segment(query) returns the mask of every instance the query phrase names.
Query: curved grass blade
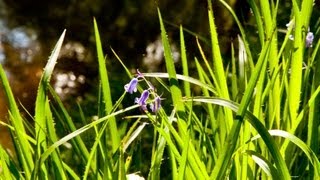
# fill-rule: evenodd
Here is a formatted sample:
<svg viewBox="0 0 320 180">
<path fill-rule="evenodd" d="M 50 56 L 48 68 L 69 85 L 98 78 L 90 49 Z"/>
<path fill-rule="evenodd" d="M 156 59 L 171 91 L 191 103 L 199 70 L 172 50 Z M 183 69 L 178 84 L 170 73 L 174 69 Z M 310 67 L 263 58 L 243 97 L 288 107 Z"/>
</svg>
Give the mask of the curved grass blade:
<svg viewBox="0 0 320 180">
<path fill-rule="evenodd" d="M 250 112 L 246 110 L 245 113 L 245 117 L 261 136 L 274 160 L 276 166 L 280 177 L 280 179 L 290 179 L 290 175 L 287 167 L 284 160 L 281 156 L 279 149 L 276 144 L 274 140 L 271 136 L 268 131 L 260 121 Z M 234 102 L 227 100 L 219 98 L 215 98 L 195 97 L 191 98 L 193 99 L 187 98 L 185 98 L 185 101 L 201 102 L 206 103 L 210 103 L 226 107 L 230 109 L 235 112 L 239 112 L 240 105 Z"/>
<path fill-rule="evenodd" d="M 279 175 L 276 168 L 273 165 L 273 164 L 260 154 L 254 151 L 250 150 L 246 150 L 245 153 L 251 156 L 251 157 L 268 176 L 273 179 L 280 179 Z"/>
<path fill-rule="evenodd" d="M 311 163 L 314 167 L 315 171 L 315 179 L 319 179 L 320 177 L 320 163 L 317 156 L 307 144 L 306 144 L 300 139 L 294 135 L 282 130 L 269 130 L 270 135 L 282 137 L 288 140 L 289 140 L 301 149 L 306 155 Z M 252 141 L 257 139 L 261 137 L 258 135 L 255 136 L 251 138 L 251 142 Z"/>
<path fill-rule="evenodd" d="M 184 75 L 176 74 L 177 79 L 185 81 L 189 81 L 188 82 L 199 86 L 200 87 L 205 88 L 212 92 L 215 96 L 217 94 L 216 90 L 211 86 L 200 81 L 194 78 L 185 76 Z M 143 75 L 147 77 L 164 78 L 169 78 L 169 74 L 167 73 L 143 73 Z"/>
</svg>

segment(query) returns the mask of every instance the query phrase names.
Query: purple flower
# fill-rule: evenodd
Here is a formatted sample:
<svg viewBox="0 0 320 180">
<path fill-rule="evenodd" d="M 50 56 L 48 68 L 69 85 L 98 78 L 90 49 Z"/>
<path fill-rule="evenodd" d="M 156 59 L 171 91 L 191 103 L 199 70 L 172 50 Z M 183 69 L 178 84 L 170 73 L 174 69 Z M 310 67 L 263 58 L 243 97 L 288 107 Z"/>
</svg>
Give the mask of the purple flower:
<svg viewBox="0 0 320 180">
<path fill-rule="evenodd" d="M 137 78 L 133 78 L 129 83 L 124 86 L 125 91 L 131 94 L 134 92 L 138 91 L 137 90 L 138 79 Z"/>
<path fill-rule="evenodd" d="M 161 105 L 161 99 L 158 95 L 155 99 L 155 101 L 151 104 L 150 105 L 150 109 L 153 111 L 151 112 L 156 112 L 160 109 Z"/>
<path fill-rule="evenodd" d="M 135 101 L 135 103 L 139 104 L 143 110 L 147 110 L 146 103 L 147 105 L 146 100 L 147 100 L 149 96 L 149 92 L 148 90 L 144 90 L 142 93 L 140 98 L 136 98 Z"/>
<path fill-rule="evenodd" d="M 314 36 L 312 32 L 308 32 L 306 36 L 306 47 L 312 47 L 312 43 L 313 43 Z"/>
</svg>

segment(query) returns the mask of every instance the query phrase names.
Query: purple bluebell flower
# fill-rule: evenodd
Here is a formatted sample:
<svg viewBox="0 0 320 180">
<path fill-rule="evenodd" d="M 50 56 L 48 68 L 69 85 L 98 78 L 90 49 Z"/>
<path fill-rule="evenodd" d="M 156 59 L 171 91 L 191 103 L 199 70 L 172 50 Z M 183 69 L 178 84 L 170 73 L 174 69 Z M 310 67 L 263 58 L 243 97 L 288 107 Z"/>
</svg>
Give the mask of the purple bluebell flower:
<svg viewBox="0 0 320 180">
<path fill-rule="evenodd" d="M 160 109 L 161 105 L 161 99 L 158 95 L 155 99 L 155 100 L 151 105 L 150 103 L 150 108 L 152 112 L 156 112 Z"/>
<path fill-rule="evenodd" d="M 124 86 L 125 91 L 131 94 L 134 92 L 138 91 L 137 90 L 138 79 L 137 78 L 133 78 L 129 83 Z"/>
<path fill-rule="evenodd" d="M 139 104 L 143 110 L 147 110 L 146 104 L 147 104 L 146 102 L 149 96 L 149 92 L 148 90 L 144 90 L 142 93 L 140 98 L 136 98 L 135 101 L 135 103 Z"/>
<path fill-rule="evenodd" d="M 306 47 L 312 47 L 313 39 L 314 41 L 314 36 L 312 32 L 308 32 L 306 36 Z"/>
</svg>

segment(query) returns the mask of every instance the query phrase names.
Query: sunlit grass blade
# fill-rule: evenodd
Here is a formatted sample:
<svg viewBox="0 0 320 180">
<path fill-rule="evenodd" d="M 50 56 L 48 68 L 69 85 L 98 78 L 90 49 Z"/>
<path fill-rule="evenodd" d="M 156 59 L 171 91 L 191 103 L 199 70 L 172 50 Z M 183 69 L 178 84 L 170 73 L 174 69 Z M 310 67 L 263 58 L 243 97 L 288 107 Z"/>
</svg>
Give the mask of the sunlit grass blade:
<svg viewBox="0 0 320 180">
<path fill-rule="evenodd" d="M 22 175 L 14 165 L 14 163 L 10 158 L 8 154 L 3 148 L 0 144 L 0 166 L 1 168 L 0 179 L 22 179 Z"/>
<path fill-rule="evenodd" d="M 215 95 L 216 95 L 217 92 L 216 92 L 215 88 L 211 86 L 206 83 L 202 82 L 199 80 L 191 77 L 187 77 L 179 74 L 176 74 L 177 79 L 185 81 L 187 81 L 192 84 L 196 85 L 200 87 L 206 88 L 207 89 Z M 168 73 L 144 73 L 142 74 L 146 77 L 165 78 L 169 78 L 169 77 Z"/>
<path fill-rule="evenodd" d="M 46 159 L 50 156 L 53 151 L 57 148 L 71 139 L 76 137 L 82 133 L 99 124 L 106 121 L 109 121 L 109 119 L 115 117 L 115 116 L 131 110 L 135 109 L 139 107 L 139 105 L 134 105 L 120 110 L 94 121 L 89 124 L 86 125 L 67 135 L 62 138 L 58 141 L 56 142 L 46 149 L 46 150 L 41 156 L 39 165 L 42 165 Z"/>
<path fill-rule="evenodd" d="M 254 89 L 263 67 L 265 66 L 263 66 L 267 61 L 267 52 L 269 51 L 270 43 L 270 39 L 265 45 L 262 50 L 259 58 L 252 75 L 249 80 L 248 87 L 245 92 L 240 104 L 239 109 L 236 116 L 236 120 L 233 124 L 232 131 L 229 133 L 227 141 L 224 147 L 224 149 L 218 160 L 217 164 L 212 172 L 212 178 L 217 179 L 218 177 L 218 179 L 223 177 L 226 170 L 231 159 L 232 154 L 235 148 L 244 116 L 246 112 L 246 110 L 248 106 L 251 101 Z M 281 168 L 284 169 L 283 174 L 283 178 L 288 177 L 289 177 L 289 173 L 287 168 L 284 162 L 280 161 L 280 159 L 279 158 Z"/>
<path fill-rule="evenodd" d="M 189 151 L 189 145 L 191 142 L 189 133 L 190 133 L 191 126 L 192 126 L 191 122 L 192 116 L 194 114 L 190 113 L 189 114 L 187 126 L 187 128 L 188 126 L 186 135 L 183 139 L 184 143 L 183 152 L 182 150 L 182 155 L 181 159 L 179 163 L 178 177 L 176 177 L 180 180 L 186 179 L 187 178 L 191 178 L 188 174 L 187 163 L 187 159 Z M 190 108 L 192 108 L 192 103 L 191 101 L 189 104 Z M 192 113 L 192 109 L 190 110 Z"/>
<path fill-rule="evenodd" d="M 260 155 L 260 154 L 256 152 L 251 150 L 247 150 L 245 153 L 251 156 L 251 157 L 254 161 L 254 162 L 258 164 L 261 169 L 270 177 L 268 178 L 276 179 L 280 179 L 280 177 L 277 170 L 270 161 L 269 161 L 264 157 Z"/>
<path fill-rule="evenodd" d="M 95 18 L 94 20 L 94 28 L 96 44 L 98 58 L 99 66 L 100 79 L 101 81 L 103 98 L 105 105 L 105 110 L 106 114 L 108 114 L 112 111 L 113 107 L 112 97 L 111 94 L 110 89 L 110 85 L 107 72 L 106 63 L 103 51 L 99 32 L 97 24 Z M 109 124 L 109 133 L 107 133 L 111 136 L 112 150 L 114 152 L 117 150 L 120 144 L 120 139 L 117 127 L 116 120 L 114 117 L 111 117 Z"/>
<path fill-rule="evenodd" d="M 260 135 L 265 143 L 269 151 L 273 158 L 280 177 L 282 178 L 280 179 L 290 179 L 290 176 L 286 165 L 275 142 L 272 138 L 268 131 L 260 121 L 260 120 L 255 117 L 252 113 L 246 110 L 245 109 L 245 114 L 244 112 L 245 117 L 248 121 L 256 130 Z M 238 104 L 231 101 L 219 98 L 211 98 L 199 97 L 195 97 L 191 99 L 185 99 L 185 101 L 201 102 L 206 103 L 210 103 L 229 108 L 235 112 L 239 112 L 240 107 L 242 106 Z"/>
<path fill-rule="evenodd" d="M 52 154 L 52 166 L 50 170 L 52 175 L 53 174 L 56 179 L 66 180 L 67 178 L 63 164 L 62 158 L 59 149 L 55 149 L 57 150 Z M 56 142 L 58 139 L 57 134 L 56 136 L 56 131 L 54 127 L 54 122 L 50 108 L 49 101 L 47 97 L 45 104 L 45 112 L 47 121 L 48 137 L 48 141 L 49 139 L 48 145 L 54 143 L 52 142 Z"/>
<path fill-rule="evenodd" d="M 243 39 L 244 45 L 248 58 L 248 60 L 250 68 L 253 68 L 254 67 L 253 63 L 253 59 L 251 53 L 251 49 L 250 51 L 249 45 L 246 34 L 242 25 L 235 13 L 232 9 L 224 0 L 220 0 L 220 1 L 225 8 L 230 12 L 234 19 L 237 24 L 238 27 L 240 31 L 241 36 Z M 258 23 L 257 23 L 258 25 L 260 24 Z"/>
<path fill-rule="evenodd" d="M 181 51 L 180 49 L 181 53 L 181 58 L 183 70 L 183 75 L 188 77 L 189 75 L 188 61 L 187 59 L 185 43 L 183 29 L 181 25 L 180 28 L 180 41 Z M 186 81 L 184 81 L 184 91 L 186 96 L 188 97 L 192 96 L 191 95 L 190 83 Z"/>
<path fill-rule="evenodd" d="M 55 105 L 53 108 L 58 119 L 66 130 L 72 132 L 76 131 L 77 129 L 71 117 L 64 106 L 61 100 L 51 86 L 50 85 L 49 89 L 53 99 L 52 101 L 56 103 L 56 107 Z M 88 160 L 89 154 L 88 150 L 85 145 L 85 144 L 79 135 L 76 137 L 75 137 L 72 143 L 74 148 L 75 148 L 76 152 L 83 161 L 83 162 L 87 162 Z"/>
<path fill-rule="evenodd" d="M 314 178 L 319 180 L 320 176 L 320 163 L 317 156 L 307 144 L 297 137 L 285 131 L 279 130 L 269 130 L 270 135 L 282 137 L 288 140 L 289 140 L 300 148 L 305 154 L 308 158 L 311 163 L 315 169 L 315 174 Z M 256 136 L 251 138 L 251 140 L 255 140 L 255 139 L 259 138 L 259 135 Z"/>
<path fill-rule="evenodd" d="M 148 176 L 153 180 L 160 179 L 160 171 L 159 171 L 163 158 L 164 150 L 166 146 L 166 141 L 164 137 L 160 135 L 159 134 L 157 141 L 154 143 L 156 143 L 155 150 L 152 156 L 153 156 L 152 159 L 150 173 Z M 163 121 L 159 128 L 162 128 L 165 133 L 169 133 L 169 129 L 164 124 L 164 122 Z M 173 111 L 170 116 L 169 119 L 169 123 L 172 123 L 175 113 L 175 111 Z"/>
<path fill-rule="evenodd" d="M 160 23 L 161 33 L 161 37 L 164 50 L 165 61 L 166 63 L 166 67 L 169 77 L 170 89 L 172 97 L 173 105 L 177 108 L 177 112 L 180 113 L 184 113 L 185 108 L 181 100 L 182 99 L 182 95 L 181 91 L 179 87 L 178 80 L 177 80 L 175 67 L 170 45 L 169 42 L 166 32 L 159 9 L 158 10 L 158 14 Z M 184 117 L 179 117 L 182 118 Z"/>
<path fill-rule="evenodd" d="M 99 132 L 97 134 L 95 138 L 95 141 L 91 148 L 90 153 L 90 154 L 86 163 L 86 167 L 84 172 L 83 179 L 87 179 L 89 175 L 89 171 L 91 166 L 93 165 L 93 167 L 95 162 L 94 160 L 95 156 L 97 153 L 99 144 L 101 141 L 101 137 L 103 136 L 106 129 L 108 125 L 108 121 L 105 121 L 103 125 L 99 128 Z M 111 168 L 110 165 L 113 164 L 111 159 L 108 159 L 109 163 L 104 163 L 104 169 L 108 169 L 108 171 L 109 172 L 105 173 L 105 177 L 111 178 L 115 177 L 112 170 L 112 166 Z M 92 172 L 95 174 L 95 178 L 99 179 L 99 172 Z M 104 151 L 102 154 L 104 155 Z M 106 159 L 105 157 L 104 159 Z"/>
<path fill-rule="evenodd" d="M 23 122 L 23 119 L 19 111 L 18 106 L 15 101 L 15 99 L 11 89 L 5 72 L 1 64 L 0 65 L 0 78 L 2 83 L 1 83 L 5 92 L 5 96 L 7 100 L 9 109 L 10 121 L 12 125 L 16 131 L 14 132 L 13 133 L 15 138 L 14 139 L 14 143 L 16 146 L 16 151 L 17 155 L 20 160 L 21 166 L 23 169 L 26 178 L 30 178 L 31 176 L 31 172 L 34 167 L 34 161 L 32 157 L 33 153 L 33 151 L 27 139 L 26 132 Z"/>
<path fill-rule="evenodd" d="M 64 31 L 60 37 L 50 57 L 42 75 L 40 81 L 37 94 L 35 108 L 35 126 L 37 146 L 37 157 L 40 157 L 43 151 L 47 149 L 47 134 L 48 132 L 46 114 L 46 108 L 47 92 L 51 76 L 53 72 L 53 70 L 57 61 L 60 50 L 61 49 L 65 34 L 65 29 Z M 47 178 L 48 174 L 46 167 L 44 166 L 41 167 L 41 172 L 38 172 L 40 167 L 41 166 L 37 166 L 34 170 L 32 177 L 37 179 L 38 175 L 43 178 Z M 38 161 L 37 164 L 39 164 Z"/>
<path fill-rule="evenodd" d="M 230 99 L 228 86 L 226 80 L 225 73 L 223 65 L 223 60 L 221 55 L 216 27 L 214 20 L 213 11 L 212 7 L 211 0 L 208 0 L 208 14 L 210 31 L 211 45 L 212 50 L 211 50 L 213 58 L 212 60 L 214 66 L 215 74 L 217 81 L 218 89 L 220 90 L 218 93 L 219 97 L 225 98 L 226 99 Z M 230 130 L 233 123 L 233 119 L 232 112 L 227 109 L 225 109 L 225 117 L 224 117 L 226 125 L 226 129 L 227 133 Z"/>
</svg>

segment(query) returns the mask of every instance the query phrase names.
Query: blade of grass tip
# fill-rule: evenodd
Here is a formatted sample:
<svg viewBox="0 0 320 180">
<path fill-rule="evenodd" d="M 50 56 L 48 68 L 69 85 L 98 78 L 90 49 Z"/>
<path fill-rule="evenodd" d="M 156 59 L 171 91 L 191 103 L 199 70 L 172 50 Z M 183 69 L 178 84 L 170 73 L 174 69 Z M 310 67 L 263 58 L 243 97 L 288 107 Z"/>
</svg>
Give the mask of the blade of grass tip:
<svg viewBox="0 0 320 180">
<path fill-rule="evenodd" d="M 181 56 L 182 65 L 183 71 L 183 75 L 188 77 L 189 75 L 188 67 L 188 63 L 187 59 L 185 43 L 183 29 L 181 24 L 180 26 L 180 36 Z M 185 96 L 186 95 L 188 97 L 192 96 L 191 95 L 190 83 L 186 81 L 183 81 L 184 85 Z"/>
<path fill-rule="evenodd" d="M 238 95 L 239 89 L 237 82 L 237 78 L 236 65 L 235 55 L 233 42 L 231 45 L 231 55 L 232 53 L 231 60 L 231 64 L 232 62 L 231 68 L 231 72 L 232 76 L 231 81 L 231 91 L 232 99 L 236 101 L 237 101 L 238 98 L 237 97 L 239 94 Z"/>
<path fill-rule="evenodd" d="M 105 105 L 105 110 L 106 114 L 109 114 L 113 108 L 112 99 L 108 77 L 107 71 L 106 64 L 103 51 L 99 32 L 97 23 L 94 17 L 94 28 L 96 44 L 98 58 L 99 66 L 99 70 L 102 88 L 103 97 Z M 120 139 L 117 127 L 116 120 L 113 116 L 109 122 L 109 133 L 111 137 L 112 149 L 114 153 L 118 148 L 120 144 Z"/>
<path fill-rule="evenodd" d="M 212 53 L 213 57 L 212 62 L 213 60 L 214 67 L 216 74 L 215 74 L 217 79 L 219 90 L 220 88 L 219 96 L 226 99 L 230 99 L 229 95 L 229 91 L 225 75 L 225 73 L 223 65 L 223 61 L 221 55 L 218 38 L 217 36 L 216 28 L 214 20 L 213 11 L 212 7 L 211 0 L 208 0 L 208 13 L 210 32 Z M 225 120 L 226 124 L 227 132 L 230 130 L 233 123 L 233 116 L 231 111 L 227 109 L 225 109 Z"/>
<path fill-rule="evenodd" d="M 164 52 L 166 67 L 169 77 L 170 89 L 172 97 L 173 105 L 173 106 L 177 108 L 178 115 L 180 113 L 184 113 L 185 111 L 184 105 L 183 104 L 181 100 L 182 98 L 181 91 L 179 88 L 178 80 L 177 80 L 173 57 L 172 55 L 170 46 L 166 31 L 162 20 L 161 14 L 159 9 L 158 8 L 158 13 L 161 31 L 162 45 L 163 43 Z"/>
<path fill-rule="evenodd" d="M 129 78 L 130 76 L 130 79 L 133 77 L 130 71 L 129 70 L 120 58 L 115 51 L 111 48 L 111 50 L 115 56 L 116 58 L 121 64 L 125 70 L 128 76 Z"/>
<path fill-rule="evenodd" d="M 228 10 L 233 17 L 238 26 L 239 30 L 244 42 L 244 44 L 248 58 L 249 62 L 250 68 L 253 68 L 254 67 L 253 60 L 251 53 L 251 51 L 249 47 L 249 44 L 247 40 L 246 34 L 243 27 L 240 22 L 234 11 L 232 9 L 225 1 L 221 0 L 220 1 L 224 7 Z"/>
<path fill-rule="evenodd" d="M 191 29 L 183 28 L 183 32 L 184 31 L 194 37 L 198 37 L 199 39 L 200 40 L 206 44 L 206 45 L 210 45 L 210 43 L 206 37 L 201 35 L 201 34 L 196 33 L 190 30 Z M 177 28 L 179 28 L 179 26 L 175 24 L 165 20 L 163 20 L 164 22 L 165 23 Z"/>
<path fill-rule="evenodd" d="M 31 172 L 34 167 L 34 162 L 32 156 L 33 155 L 31 147 L 26 136 L 26 131 L 23 123 L 23 119 L 20 113 L 8 81 L 7 77 L 3 68 L 1 64 L 0 65 L 0 76 L 1 80 L 6 96 L 9 108 L 10 120 L 15 130 L 16 138 L 13 139 L 15 144 L 17 145 L 16 148 L 19 159 L 26 177 L 28 180 L 31 176 Z"/>
<path fill-rule="evenodd" d="M 204 61 L 206 66 L 213 81 L 213 83 L 216 87 L 217 88 L 217 92 L 220 92 L 221 91 L 219 86 L 218 83 L 218 82 L 214 74 L 214 72 L 209 63 L 204 53 L 204 51 L 203 51 L 199 41 L 198 42 L 198 38 L 196 38 L 196 43 L 197 41 L 198 48 L 203 60 Z M 206 75 L 206 73 L 203 73 L 203 75 Z"/>
<path fill-rule="evenodd" d="M 46 139 L 47 135 L 47 122 L 45 110 L 45 104 L 47 96 L 47 90 L 54 67 L 57 61 L 60 50 L 61 49 L 65 34 L 66 30 L 64 30 L 53 50 L 51 55 L 46 66 L 45 67 L 42 75 L 40 81 L 37 94 L 35 106 L 35 129 L 36 133 L 37 149 L 37 157 L 40 157 L 42 153 L 46 148 L 47 150 L 47 143 Z M 41 166 L 43 176 L 48 177 L 47 171 L 45 167 L 46 166 Z M 34 173 L 34 178 L 38 177 L 37 176 L 37 169 L 36 167 Z"/>
<path fill-rule="evenodd" d="M 257 27 L 260 41 L 261 46 L 265 45 L 264 44 L 265 37 L 264 34 L 264 30 L 263 26 L 262 17 L 256 4 L 254 0 L 249 0 L 248 2 L 251 8 L 253 13 L 256 20 Z"/>
</svg>

